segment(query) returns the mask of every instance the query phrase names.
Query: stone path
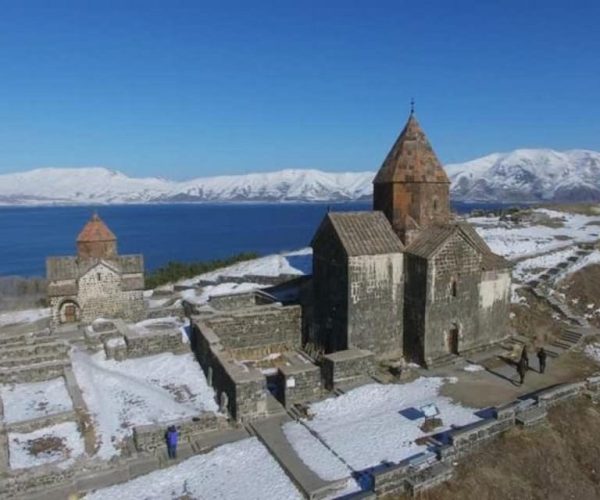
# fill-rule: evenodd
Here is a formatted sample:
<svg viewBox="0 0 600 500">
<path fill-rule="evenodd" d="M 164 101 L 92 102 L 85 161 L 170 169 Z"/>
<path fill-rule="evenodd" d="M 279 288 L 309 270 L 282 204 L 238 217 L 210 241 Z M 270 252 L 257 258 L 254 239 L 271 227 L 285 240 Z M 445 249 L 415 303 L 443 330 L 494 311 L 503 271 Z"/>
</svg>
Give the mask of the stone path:
<svg viewBox="0 0 600 500">
<path fill-rule="evenodd" d="M 344 486 L 346 479 L 335 481 L 327 481 L 322 479 L 305 464 L 298 456 L 282 430 L 282 425 L 293 420 L 287 415 L 278 415 L 263 420 L 254 422 L 250 424 L 256 435 L 278 462 L 286 473 L 294 483 L 307 498 L 314 499 L 322 498 Z"/>
</svg>

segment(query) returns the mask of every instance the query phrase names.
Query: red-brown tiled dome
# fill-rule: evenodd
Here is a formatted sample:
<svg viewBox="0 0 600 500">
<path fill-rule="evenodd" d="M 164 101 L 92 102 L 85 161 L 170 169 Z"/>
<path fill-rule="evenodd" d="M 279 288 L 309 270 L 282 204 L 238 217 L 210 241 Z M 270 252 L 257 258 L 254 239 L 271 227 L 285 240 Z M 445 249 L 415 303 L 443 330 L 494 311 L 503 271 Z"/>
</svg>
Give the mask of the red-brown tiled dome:
<svg viewBox="0 0 600 500">
<path fill-rule="evenodd" d="M 77 238 L 78 257 L 81 259 L 109 259 L 117 257 L 117 238 L 95 212 L 94 214 L 84 227 Z"/>
<path fill-rule="evenodd" d="M 412 112 L 406 125 L 384 161 L 374 180 L 374 184 L 393 183 L 450 183 L 448 178 L 425 134 Z"/>
<path fill-rule="evenodd" d="M 99 242 L 116 241 L 116 237 L 114 234 L 100 218 L 97 213 L 94 213 L 91 219 L 86 224 L 77 237 L 77 242 Z"/>
</svg>

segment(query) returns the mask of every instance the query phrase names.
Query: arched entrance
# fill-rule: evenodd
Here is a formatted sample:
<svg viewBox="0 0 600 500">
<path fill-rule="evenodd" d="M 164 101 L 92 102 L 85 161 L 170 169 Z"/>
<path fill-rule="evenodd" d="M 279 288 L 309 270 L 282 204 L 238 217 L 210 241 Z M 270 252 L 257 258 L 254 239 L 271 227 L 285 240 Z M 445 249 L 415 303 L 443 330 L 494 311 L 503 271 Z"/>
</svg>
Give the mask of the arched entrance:
<svg viewBox="0 0 600 500">
<path fill-rule="evenodd" d="M 80 309 L 78 305 L 75 301 L 66 301 L 61 304 L 59 311 L 60 323 L 74 323 L 79 321 L 80 313 Z"/>
<path fill-rule="evenodd" d="M 447 348 L 449 353 L 457 355 L 459 354 L 459 338 L 460 334 L 458 325 L 453 322 L 447 334 Z"/>
</svg>

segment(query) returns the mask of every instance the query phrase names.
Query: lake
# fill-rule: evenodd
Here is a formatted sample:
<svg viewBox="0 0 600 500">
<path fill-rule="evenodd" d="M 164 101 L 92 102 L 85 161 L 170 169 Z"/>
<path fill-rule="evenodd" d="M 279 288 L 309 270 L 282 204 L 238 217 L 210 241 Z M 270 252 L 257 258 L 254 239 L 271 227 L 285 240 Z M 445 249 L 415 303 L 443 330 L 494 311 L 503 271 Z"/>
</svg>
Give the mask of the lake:
<svg viewBox="0 0 600 500">
<path fill-rule="evenodd" d="M 334 211 L 370 210 L 371 202 L 330 204 L 313 203 L 247 204 L 180 204 L 158 205 L 119 205 L 95 207 L 0 207 L 0 275 L 45 276 L 45 257 L 50 256 L 75 255 L 75 238 L 95 209 L 117 236 L 119 253 L 143 253 L 147 270 L 155 269 L 171 260 L 190 261 L 220 258 L 241 252 L 254 251 L 261 255 L 307 247 L 317 227 L 329 207 Z M 476 208 L 499 208 L 501 204 L 456 204 L 452 207 L 461 214 Z"/>
</svg>

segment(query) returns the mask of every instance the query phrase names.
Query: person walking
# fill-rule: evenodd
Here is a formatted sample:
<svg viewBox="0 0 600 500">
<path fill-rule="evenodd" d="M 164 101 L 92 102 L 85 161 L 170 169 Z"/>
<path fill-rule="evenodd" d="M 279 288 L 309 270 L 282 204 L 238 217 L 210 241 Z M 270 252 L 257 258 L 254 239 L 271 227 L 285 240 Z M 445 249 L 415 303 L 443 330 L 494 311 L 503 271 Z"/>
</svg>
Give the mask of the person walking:
<svg viewBox="0 0 600 500">
<path fill-rule="evenodd" d="M 166 436 L 167 445 L 168 453 L 169 458 L 176 459 L 177 446 L 178 442 L 178 432 L 175 426 L 169 426 Z"/>
<path fill-rule="evenodd" d="M 543 374 L 545 370 L 546 366 L 547 353 L 546 352 L 542 346 L 538 351 L 537 355 L 539 363 L 539 370 L 540 374 Z"/>
<path fill-rule="evenodd" d="M 517 372 L 520 378 L 519 384 L 522 385 L 524 382 L 525 376 L 526 370 L 527 372 L 527 367 L 526 363 L 525 358 L 522 357 L 518 363 L 517 366 Z"/>
</svg>

